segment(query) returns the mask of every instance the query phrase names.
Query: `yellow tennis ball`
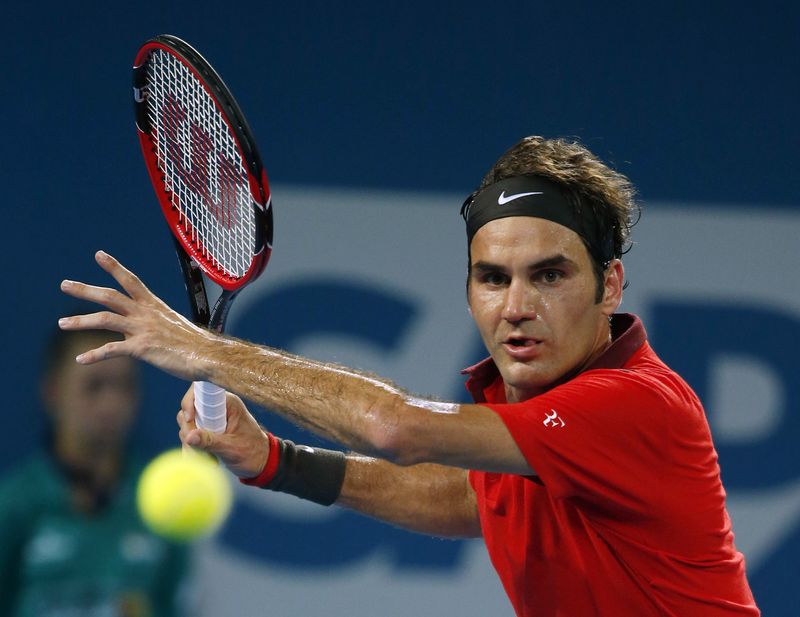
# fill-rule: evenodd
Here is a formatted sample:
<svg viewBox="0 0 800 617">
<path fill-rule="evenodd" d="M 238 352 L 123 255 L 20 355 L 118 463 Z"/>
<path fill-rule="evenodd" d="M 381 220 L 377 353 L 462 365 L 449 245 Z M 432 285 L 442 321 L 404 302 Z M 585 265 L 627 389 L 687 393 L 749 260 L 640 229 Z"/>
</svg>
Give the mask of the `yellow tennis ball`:
<svg viewBox="0 0 800 617">
<path fill-rule="evenodd" d="M 185 452 L 180 449 L 173 449 L 160 454 L 146 466 L 139 479 L 137 490 L 137 504 L 141 517 L 148 527 L 158 534 L 173 540 L 185 542 L 212 534 L 219 528 L 229 513 L 232 502 L 232 492 L 228 477 L 216 461 L 205 455 L 190 451 Z"/>
</svg>

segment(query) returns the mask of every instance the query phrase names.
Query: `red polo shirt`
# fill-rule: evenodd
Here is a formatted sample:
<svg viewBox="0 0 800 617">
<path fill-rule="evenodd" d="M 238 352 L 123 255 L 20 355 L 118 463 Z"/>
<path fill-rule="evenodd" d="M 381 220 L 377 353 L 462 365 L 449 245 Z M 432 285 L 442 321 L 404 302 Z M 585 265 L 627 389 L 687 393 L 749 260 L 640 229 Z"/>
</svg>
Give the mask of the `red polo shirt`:
<svg viewBox="0 0 800 617">
<path fill-rule="evenodd" d="M 743 554 L 736 551 L 716 454 L 701 403 L 689 386 L 654 354 L 638 317 L 621 314 L 614 317 L 613 344 L 594 364 L 571 380 L 525 402 L 506 404 L 503 381 L 491 359 L 471 368 L 467 386 L 477 402 L 485 404 L 500 416 L 537 476 L 524 476 L 470 471 L 470 482 L 476 492 L 483 534 L 491 558 L 518 616 L 610 617 L 760 615 L 746 580 Z"/>
</svg>

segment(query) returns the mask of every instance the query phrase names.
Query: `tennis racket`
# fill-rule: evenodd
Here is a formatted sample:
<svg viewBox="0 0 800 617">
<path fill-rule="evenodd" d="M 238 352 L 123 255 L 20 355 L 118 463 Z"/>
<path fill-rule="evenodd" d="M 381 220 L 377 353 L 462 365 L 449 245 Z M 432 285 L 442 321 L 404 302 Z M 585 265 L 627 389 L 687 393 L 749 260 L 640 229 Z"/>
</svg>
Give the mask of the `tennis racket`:
<svg viewBox="0 0 800 617">
<path fill-rule="evenodd" d="M 172 35 L 160 35 L 144 43 L 136 57 L 133 69 L 134 108 L 139 138 L 147 169 L 163 213 L 173 235 L 194 322 L 221 333 L 233 301 L 242 288 L 256 279 L 264 269 L 271 254 L 273 233 L 271 199 L 267 178 L 248 123 L 230 91 L 210 64 L 189 44 Z M 198 427 L 223 433 L 226 426 L 225 390 L 209 382 L 194 382 Z M 223 290 L 210 311 L 203 273 Z"/>
</svg>

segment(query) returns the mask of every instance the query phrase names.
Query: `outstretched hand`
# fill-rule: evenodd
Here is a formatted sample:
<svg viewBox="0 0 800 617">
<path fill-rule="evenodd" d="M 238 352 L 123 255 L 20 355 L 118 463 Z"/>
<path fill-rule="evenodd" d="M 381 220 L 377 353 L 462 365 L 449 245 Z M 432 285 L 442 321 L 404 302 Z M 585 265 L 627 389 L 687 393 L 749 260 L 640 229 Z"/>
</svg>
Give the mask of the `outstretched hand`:
<svg viewBox="0 0 800 617">
<path fill-rule="evenodd" d="M 180 439 L 184 445 L 213 454 L 235 475 L 242 478 L 254 477 L 260 474 L 264 467 L 269 453 L 269 441 L 267 436 L 239 397 L 230 393 L 226 394 L 227 427 L 224 433 L 216 433 L 197 428 L 195 420 L 196 414 L 194 403 L 194 388 L 190 387 L 181 402 L 181 409 L 177 415 Z"/>
<path fill-rule="evenodd" d="M 105 306 L 108 310 L 86 315 L 66 317 L 59 320 L 59 327 L 65 330 L 108 330 L 122 333 L 125 340 L 111 342 L 81 354 L 75 359 L 82 364 L 89 364 L 119 356 L 131 356 L 142 360 L 177 377 L 189 380 L 205 379 L 201 356 L 203 347 L 211 343 L 215 335 L 195 325 L 172 309 L 149 290 L 138 277 L 113 257 L 102 251 L 97 251 L 95 258 L 100 267 L 111 275 L 125 293 L 112 288 L 94 286 L 80 282 L 65 280 L 61 282 L 61 290 L 68 295 Z"/>
</svg>

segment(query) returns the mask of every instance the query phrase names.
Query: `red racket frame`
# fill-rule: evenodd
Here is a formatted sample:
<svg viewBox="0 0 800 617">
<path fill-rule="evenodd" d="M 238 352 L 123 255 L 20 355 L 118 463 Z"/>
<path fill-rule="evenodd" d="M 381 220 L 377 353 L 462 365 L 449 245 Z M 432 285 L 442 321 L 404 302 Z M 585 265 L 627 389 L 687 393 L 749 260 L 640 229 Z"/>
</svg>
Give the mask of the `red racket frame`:
<svg viewBox="0 0 800 617">
<path fill-rule="evenodd" d="M 272 213 L 269 183 L 248 124 L 244 116 L 230 91 L 210 64 L 189 44 L 172 35 L 161 35 L 146 42 L 140 49 L 134 62 L 133 75 L 134 101 L 138 136 L 149 175 L 163 213 L 174 236 L 187 255 L 194 260 L 211 280 L 228 292 L 237 291 L 259 276 L 268 263 L 272 248 Z M 190 70 L 214 102 L 218 111 L 233 135 L 247 174 L 250 191 L 253 199 L 256 228 L 256 239 L 249 268 L 242 276 L 233 276 L 226 272 L 204 254 L 198 242 L 192 240 L 191 228 L 174 203 L 172 193 L 166 189 L 163 170 L 159 166 L 155 142 L 147 113 L 146 63 L 151 53 L 158 49 L 170 54 Z"/>
</svg>

